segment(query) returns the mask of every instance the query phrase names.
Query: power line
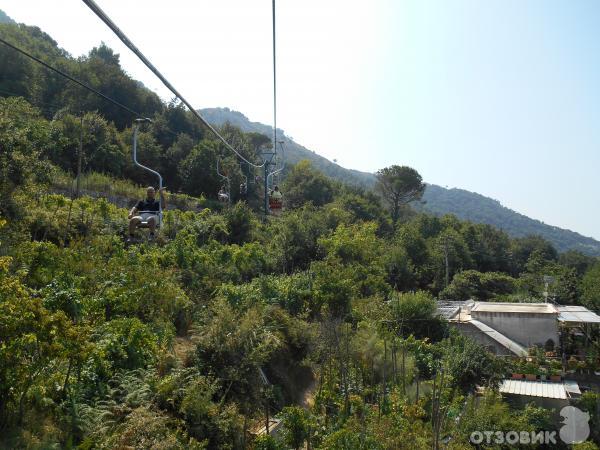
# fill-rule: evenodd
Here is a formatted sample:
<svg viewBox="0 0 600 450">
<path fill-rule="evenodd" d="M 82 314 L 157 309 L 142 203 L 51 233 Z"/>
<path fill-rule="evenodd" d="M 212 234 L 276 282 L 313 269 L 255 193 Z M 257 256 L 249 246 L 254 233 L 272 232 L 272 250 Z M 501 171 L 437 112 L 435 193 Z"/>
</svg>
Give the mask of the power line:
<svg viewBox="0 0 600 450">
<path fill-rule="evenodd" d="M 137 117 L 142 117 L 142 115 L 134 110 L 111 98 L 99 91 L 59 69 L 54 67 L 40 59 L 34 56 L 22 49 L 0 38 L 0 42 L 16 51 L 40 64 L 88 90 L 98 95 L 104 99 Z"/>
<path fill-rule="evenodd" d="M 132 42 L 124 33 L 93 0 L 82 0 L 117 36 L 146 66 L 146 67 L 152 71 L 171 92 L 185 104 L 192 113 L 230 150 L 236 154 L 241 159 L 248 164 L 260 169 L 263 165 L 257 165 L 250 162 L 242 155 L 205 119 L 193 107 L 157 69 Z"/>
<path fill-rule="evenodd" d="M 106 95 L 92 87 L 61 70 L 54 67 L 40 59 L 30 54 L 24 50 L 0 38 L 0 42 L 38 63 L 86 89 L 95 94 L 101 97 L 109 102 L 130 113 L 138 118 L 143 117 L 141 114 Z M 22 94 L 18 94 L 0 90 L 0 93 L 12 96 L 20 96 L 25 98 Z M 179 135 L 165 126 L 164 131 L 174 136 L 178 136 Z M 46 104 L 57 108 L 57 110 L 64 108 L 66 106 L 59 107 L 56 105 L 46 103 Z M 43 109 L 39 105 L 38 108 Z"/>
</svg>

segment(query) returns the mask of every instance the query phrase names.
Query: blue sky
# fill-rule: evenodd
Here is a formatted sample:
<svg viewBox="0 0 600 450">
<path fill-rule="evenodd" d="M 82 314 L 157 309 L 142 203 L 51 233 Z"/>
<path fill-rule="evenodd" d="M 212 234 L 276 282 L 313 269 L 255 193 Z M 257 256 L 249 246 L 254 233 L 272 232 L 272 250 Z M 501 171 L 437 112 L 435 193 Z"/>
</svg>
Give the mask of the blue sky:
<svg viewBox="0 0 600 450">
<path fill-rule="evenodd" d="M 600 30 L 600 2 L 589 0 L 437 0 L 383 0 L 367 2 L 332 0 L 278 0 L 279 126 L 300 143 L 348 167 L 371 172 L 391 164 L 407 164 L 417 169 L 427 182 L 474 191 L 500 200 L 504 205 L 542 221 L 600 238 L 600 213 L 595 203 L 600 195 L 597 172 L 600 165 L 598 116 L 600 107 Z M 271 123 L 270 0 L 170 1 L 96 0 L 196 107 L 226 106 L 243 112 L 252 120 Z M 157 81 L 111 34 L 79 0 L 1 0 L 0 7 L 17 21 L 39 25 L 75 57 L 104 41 L 121 53 L 124 69 L 166 98 L 170 97 Z"/>
</svg>

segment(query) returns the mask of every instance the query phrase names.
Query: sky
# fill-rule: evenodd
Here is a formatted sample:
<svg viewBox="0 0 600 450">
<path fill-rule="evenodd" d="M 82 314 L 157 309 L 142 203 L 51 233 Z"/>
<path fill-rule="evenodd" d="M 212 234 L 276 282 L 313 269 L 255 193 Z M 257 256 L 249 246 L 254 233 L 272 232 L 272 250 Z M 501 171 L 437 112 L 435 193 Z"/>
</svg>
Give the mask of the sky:
<svg viewBox="0 0 600 450">
<path fill-rule="evenodd" d="M 299 143 L 345 167 L 372 172 L 391 164 L 408 165 L 418 170 L 426 182 L 473 191 L 499 200 L 503 205 L 544 222 L 600 239 L 600 186 L 598 182 L 600 129 L 597 125 L 600 109 L 600 2 L 594 0 L 324 0 L 277 0 L 277 36 L 278 126 Z M 250 120 L 272 124 L 271 0 L 144 0 L 95 0 L 170 81 L 197 108 L 224 106 L 243 112 Z M 0 8 L 16 21 L 39 26 L 75 57 L 85 54 L 103 41 L 120 53 L 123 69 L 167 100 L 172 96 L 80 0 L 0 0 Z"/>
</svg>

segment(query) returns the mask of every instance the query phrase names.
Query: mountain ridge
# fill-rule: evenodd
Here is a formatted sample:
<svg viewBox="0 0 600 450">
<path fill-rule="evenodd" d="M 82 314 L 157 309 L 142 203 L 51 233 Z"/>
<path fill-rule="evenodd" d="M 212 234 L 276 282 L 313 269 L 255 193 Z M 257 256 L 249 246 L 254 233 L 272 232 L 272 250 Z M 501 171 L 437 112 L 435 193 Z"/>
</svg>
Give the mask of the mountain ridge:
<svg viewBox="0 0 600 450">
<path fill-rule="evenodd" d="M 600 242 L 574 231 L 547 224 L 510 209 L 497 200 L 468 190 L 457 188 L 448 189 L 437 185 L 428 183 L 423 199 L 426 203 L 415 205 L 417 209 L 436 215 L 452 214 L 462 219 L 491 225 L 503 230 L 512 237 L 523 237 L 527 235 L 539 235 L 552 242 L 559 252 L 574 250 L 593 256 L 600 256 Z M 308 159 L 317 168 L 330 177 L 344 182 L 369 188 L 374 186 L 376 179 L 375 174 L 344 168 L 296 142 L 285 134 L 284 130 L 278 129 L 278 133 L 286 145 L 286 156 L 288 164 L 294 164 L 303 159 Z M 252 122 L 243 113 L 226 108 L 206 108 L 198 110 L 212 125 L 219 126 L 229 123 L 247 132 L 257 132 L 271 136 L 272 127 L 258 122 Z"/>
</svg>

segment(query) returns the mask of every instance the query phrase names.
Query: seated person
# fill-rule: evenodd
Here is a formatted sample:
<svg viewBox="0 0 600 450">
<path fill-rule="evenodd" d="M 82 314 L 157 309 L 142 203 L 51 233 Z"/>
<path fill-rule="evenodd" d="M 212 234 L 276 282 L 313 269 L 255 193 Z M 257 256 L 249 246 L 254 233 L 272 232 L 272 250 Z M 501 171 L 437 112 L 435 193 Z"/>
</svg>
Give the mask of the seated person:
<svg viewBox="0 0 600 450">
<path fill-rule="evenodd" d="M 229 198 L 229 195 L 224 188 L 221 188 L 218 193 L 218 200 L 221 202 L 228 202 Z"/>
<path fill-rule="evenodd" d="M 282 206 L 282 194 L 277 185 L 274 186 L 269 195 L 269 204 L 271 208 L 281 208 Z"/>
<path fill-rule="evenodd" d="M 159 220 L 158 215 L 161 209 L 161 202 L 163 210 L 168 206 L 164 194 L 164 188 L 160 188 L 160 200 L 155 200 L 155 189 L 151 186 L 147 188 L 145 200 L 140 200 L 131 210 L 128 217 L 129 221 L 129 235 L 130 239 L 133 239 L 135 230 L 142 222 L 147 222 L 147 225 L 150 231 L 150 238 L 153 239 L 155 234 L 155 230 Z"/>
</svg>

